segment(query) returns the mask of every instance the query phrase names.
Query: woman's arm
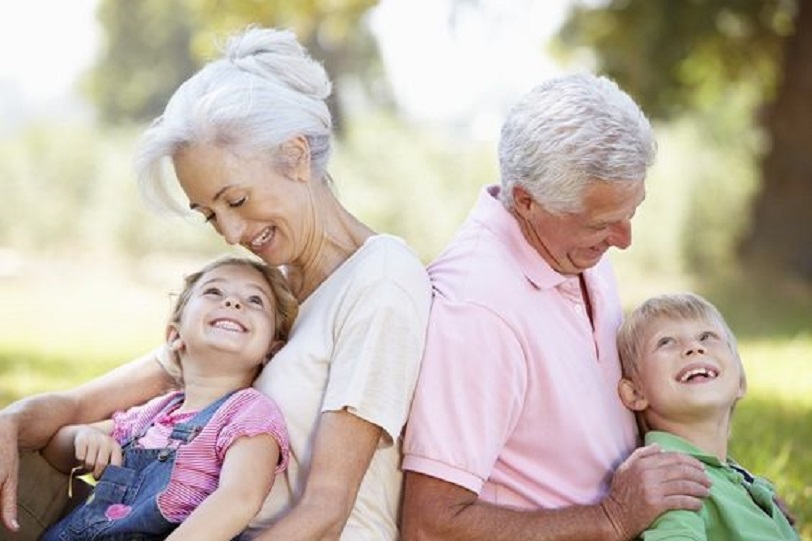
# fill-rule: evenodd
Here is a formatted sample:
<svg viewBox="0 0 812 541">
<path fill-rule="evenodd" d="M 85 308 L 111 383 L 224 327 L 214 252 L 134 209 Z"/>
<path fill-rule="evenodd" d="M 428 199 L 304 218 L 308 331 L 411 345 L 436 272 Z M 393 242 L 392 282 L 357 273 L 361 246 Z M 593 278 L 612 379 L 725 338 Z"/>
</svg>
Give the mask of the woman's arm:
<svg viewBox="0 0 812 541">
<path fill-rule="evenodd" d="M 0 411 L 0 510 L 4 524 L 11 529 L 15 529 L 17 510 L 16 500 L 17 480 L 19 462 L 18 449 L 41 449 L 59 428 L 65 425 L 93 422 L 110 417 L 113 411 L 130 407 L 167 391 L 174 383 L 157 361 L 156 352 L 151 352 L 71 390 L 40 394 L 15 402 Z"/>
<path fill-rule="evenodd" d="M 354 505 L 360 485 L 380 440 L 382 429 L 346 411 L 322 413 L 316 435 L 311 466 L 303 495 L 287 515 L 262 533 L 257 539 L 262 540 L 310 541 L 326 539 L 338 539 Z"/>
<path fill-rule="evenodd" d="M 266 433 L 251 437 L 240 437 L 230 446 L 226 454 L 220 476 L 218 488 L 168 537 L 166 541 L 176 541 L 185 540 L 196 541 L 202 539 L 227 541 L 235 537 L 246 528 L 250 521 L 259 511 L 273 485 L 276 467 L 279 461 L 280 449 L 275 439 Z"/>
</svg>

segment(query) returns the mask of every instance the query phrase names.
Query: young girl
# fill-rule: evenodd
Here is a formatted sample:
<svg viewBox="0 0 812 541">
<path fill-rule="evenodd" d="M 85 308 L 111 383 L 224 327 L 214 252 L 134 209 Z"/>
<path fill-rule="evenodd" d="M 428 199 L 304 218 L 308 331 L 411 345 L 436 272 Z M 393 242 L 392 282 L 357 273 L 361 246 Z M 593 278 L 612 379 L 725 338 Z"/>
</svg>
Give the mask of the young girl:
<svg viewBox="0 0 812 541">
<path fill-rule="evenodd" d="M 286 467 L 288 450 L 286 426 L 276 404 L 250 386 L 260 370 L 286 339 L 299 307 L 278 270 L 246 259 L 224 257 L 188 277 L 167 326 L 167 344 L 182 391 L 173 392 L 95 424 L 68 426 L 57 432 L 42 453 L 56 467 L 66 472 L 81 466 L 99 479 L 90 497 L 45 533 L 42 540 L 183 539 L 231 539 L 239 534 L 259 510 L 273 484 L 274 476 Z"/>
</svg>

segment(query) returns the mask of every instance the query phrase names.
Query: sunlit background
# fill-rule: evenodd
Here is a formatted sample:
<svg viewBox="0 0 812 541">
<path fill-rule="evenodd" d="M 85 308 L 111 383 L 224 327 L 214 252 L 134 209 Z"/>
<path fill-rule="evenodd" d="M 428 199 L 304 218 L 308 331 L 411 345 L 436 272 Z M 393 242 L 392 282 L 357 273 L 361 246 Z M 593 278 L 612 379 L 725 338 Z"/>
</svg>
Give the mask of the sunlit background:
<svg viewBox="0 0 812 541">
<path fill-rule="evenodd" d="M 26 394 L 75 384 L 147 350 L 161 339 L 170 296 L 185 273 L 228 248 L 196 218 L 160 215 L 147 209 L 136 190 L 131 162 L 137 136 L 179 83 L 216 52 L 215 42 L 249 23 L 293 28 L 335 80 L 336 151 L 331 170 L 340 199 L 375 229 L 402 235 L 428 264 L 462 222 L 482 185 L 497 181 L 496 140 L 502 119 L 512 103 L 537 82 L 559 73 L 584 70 L 609 74 L 638 99 L 655 122 L 660 150 L 648 184 L 648 198 L 635 219 L 634 246 L 613 256 L 624 300 L 629 307 L 650 294 L 684 288 L 701 292 L 720 307 L 737 333 L 750 383 L 749 395 L 737 410 L 732 451 L 738 462 L 772 479 L 797 516 L 805 540 L 812 541 L 812 210 L 812 9 L 809 2 L 786 0 L 675 2 L 668 0 L 329 0 L 308 1 L 210 0 L 28 0 L 0 6 L 0 406 Z"/>
</svg>

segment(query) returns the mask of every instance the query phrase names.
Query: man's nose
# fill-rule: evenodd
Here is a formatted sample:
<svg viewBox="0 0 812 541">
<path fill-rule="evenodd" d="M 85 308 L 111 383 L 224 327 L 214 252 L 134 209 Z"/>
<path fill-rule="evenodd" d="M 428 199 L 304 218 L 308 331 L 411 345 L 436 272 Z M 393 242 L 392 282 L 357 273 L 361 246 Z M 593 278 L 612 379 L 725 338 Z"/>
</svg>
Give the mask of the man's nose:
<svg viewBox="0 0 812 541">
<path fill-rule="evenodd" d="M 611 233 L 607 240 L 609 244 L 619 249 L 623 250 L 627 248 L 631 245 L 632 237 L 631 219 L 625 219 L 613 225 Z"/>
</svg>

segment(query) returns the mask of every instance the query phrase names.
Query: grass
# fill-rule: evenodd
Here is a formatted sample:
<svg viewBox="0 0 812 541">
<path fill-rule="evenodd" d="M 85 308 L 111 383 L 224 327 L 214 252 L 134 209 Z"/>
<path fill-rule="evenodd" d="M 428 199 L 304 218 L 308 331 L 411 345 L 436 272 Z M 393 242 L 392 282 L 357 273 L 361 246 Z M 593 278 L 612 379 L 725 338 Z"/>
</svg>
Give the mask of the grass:
<svg viewBox="0 0 812 541">
<path fill-rule="evenodd" d="M 155 261 L 124 265 L 75 262 L 33 262 L 13 278 L 0 278 L 0 291 L 5 321 L 0 327 L 0 406 L 35 392 L 72 386 L 148 350 L 162 339 L 164 322 L 169 309 L 168 294 L 176 288 L 182 275 L 198 267 L 199 262 Z M 737 277 L 701 283 L 680 277 L 670 281 L 660 277 L 655 281 L 621 271 L 618 280 L 635 286 L 622 294 L 632 303 L 659 291 L 691 288 L 703 294 L 719 306 L 739 338 L 739 346 L 748 376 L 748 394 L 737 407 L 730 454 L 747 469 L 771 479 L 796 516 L 803 541 L 812 541 L 812 369 L 812 291 L 796 284 L 755 283 L 751 278 Z"/>
</svg>

